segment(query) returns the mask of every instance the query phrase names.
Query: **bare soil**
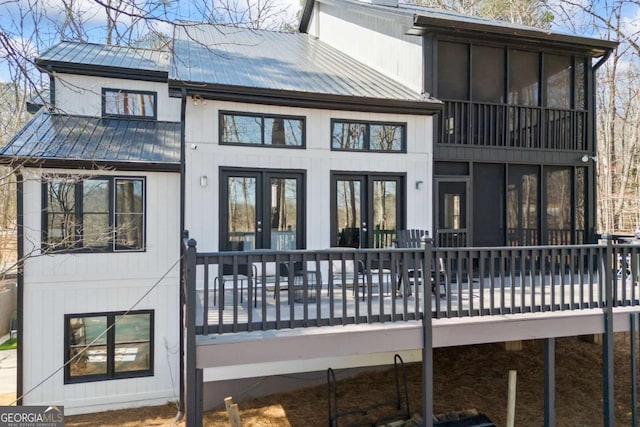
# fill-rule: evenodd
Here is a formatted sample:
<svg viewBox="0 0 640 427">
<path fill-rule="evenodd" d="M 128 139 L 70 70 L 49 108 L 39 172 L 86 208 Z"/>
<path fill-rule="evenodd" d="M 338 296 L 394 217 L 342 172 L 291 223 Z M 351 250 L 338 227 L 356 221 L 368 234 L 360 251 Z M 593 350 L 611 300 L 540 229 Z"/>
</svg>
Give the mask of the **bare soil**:
<svg viewBox="0 0 640 427">
<path fill-rule="evenodd" d="M 434 350 L 434 409 L 437 414 L 473 409 L 485 414 L 497 425 L 504 425 L 506 420 L 508 370 L 517 370 L 516 426 L 523 427 L 543 425 L 544 362 L 542 341 L 528 341 L 523 343 L 523 351 L 506 351 L 503 344 L 492 344 L 440 349 Z M 602 425 L 602 346 L 577 338 L 564 338 L 556 340 L 556 425 L 566 427 L 591 426 Z M 270 427 L 303 427 L 327 425 L 327 391 L 324 385 L 289 393 L 276 394 L 262 398 L 238 402 L 243 426 Z M 164 406 L 67 417 L 66 427 L 113 426 L 135 427 L 184 425 L 175 421 L 177 410 L 173 403 Z M 395 386 L 392 369 L 362 375 L 340 381 L 338 372 L 339 404 L 343 410 L 353 405 L 362 406 L 391 397 Z M 631 425 L 630 378 L 630 346 L 628 333 L 617 333 L 615 339 L 615 414 L 617 425 Z M 407 373 L 411 413 L 421 413 L 421 364 L 407 365 Z M 204 426 L 228 426 L 229 422 L 224 409 L 205 413 Z"/>
</svg>

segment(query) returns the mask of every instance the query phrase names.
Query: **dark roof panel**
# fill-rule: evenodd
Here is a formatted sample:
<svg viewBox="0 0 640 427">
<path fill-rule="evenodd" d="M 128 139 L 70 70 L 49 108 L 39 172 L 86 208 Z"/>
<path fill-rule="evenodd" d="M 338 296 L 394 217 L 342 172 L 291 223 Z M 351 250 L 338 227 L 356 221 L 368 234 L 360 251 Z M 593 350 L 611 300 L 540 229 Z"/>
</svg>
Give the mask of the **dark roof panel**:
<svg viewBox="0 0 640 427">
<path fill-rule="evenodd" d="M 7 144 L 0 148 L 0 157 L 7 160 L 22 159 L 35 162 L 53 160 L 57 162 L 92 162 L 100 164 L 117 163 L 143 163 L 172 165 L 176 166 L 180 164 L 180 123 L 141 120 L 118 119 L 52 114 L 41 108 Z"/>
</svg>

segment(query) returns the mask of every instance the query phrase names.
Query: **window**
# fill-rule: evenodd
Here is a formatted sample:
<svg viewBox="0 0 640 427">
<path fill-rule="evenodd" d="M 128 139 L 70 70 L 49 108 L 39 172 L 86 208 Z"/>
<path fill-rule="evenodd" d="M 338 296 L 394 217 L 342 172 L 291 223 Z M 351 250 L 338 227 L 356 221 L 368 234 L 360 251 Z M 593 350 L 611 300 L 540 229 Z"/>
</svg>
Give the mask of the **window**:
<svg viewBox="0 0 640 427">
<path fill-rule="evenodd" d="M 568 56 L 545 54 L 543 72 L 544 70 L 545 96 L 545 104 L 547 107 L 561 109 L 569 109 L 573 107 L 571 102 L 572 96 L 573 57 Z"/>
<path fill-rule="evenodd" d="M 125 313 L 120 312 L 65 315 L 65 383 L 85 382 L 110 379 L 149 376 L 153 376 L 153 344 L 154 312 L 150 310 Z"/>
<path fill-rule="evenodd" d="M 518 50 L 511 50 L 509 53 L 509 95 L 508 102 L 513 105 L 528 107 L 535 107 L 539 105 L 539 66 L 540 58 L 538 53 Z"/>
<path fill-rule="evenodd" d="M 437 83 L 438 97 L 442 99 L 453 100 L 467 100 L 469 96 L 469 46 L 466 44 L 443 41 L 439 41 L 437 56 L 438 78 Z M 497 68 L 495 64 L 491 68 L 493 71 Z"/>
<path fill-rule="evenodd" d="M 220 144 L 237 144 L 258 145 L 278 147 L 304 147 L 305 127 L 305 117 L 276 116 L 270 115 L 220 112 Z"/>
<path fill-rule="evenodd" d="M 395 123 L 375 123 L 355 122 L 340 120 L 332 120 L 332 150 L 361 151 L 406 152 L 406 125 Z"/>
<path fill-rule="evenodd" d="M 155 92 L 102 88 L 102 115 L 114 117 L 132 117 L 152 119 L 157 119 L 157 96 Z"/>
<path fill-rule="evenodd" d="M 144 250 L 144 229 L 145 219 L 144 178 L 99 177 L 87 179 L 76 176 L 56 176 L 45 178 L 43 185 L 43 249 L 50 251 L 62 251 L 77 250 L 100 251 Z"/>
</svg>

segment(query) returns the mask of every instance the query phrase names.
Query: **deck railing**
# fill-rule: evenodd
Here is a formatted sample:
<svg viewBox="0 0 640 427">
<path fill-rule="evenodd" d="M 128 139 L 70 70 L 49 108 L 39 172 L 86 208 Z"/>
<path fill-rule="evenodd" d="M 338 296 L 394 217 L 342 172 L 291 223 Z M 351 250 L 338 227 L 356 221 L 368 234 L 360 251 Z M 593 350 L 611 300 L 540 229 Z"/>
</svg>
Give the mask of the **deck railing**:
<svg viewBox="0 0 640 427">
<path fill-rule="evenodd" d="M 397 322 L 422 319 L 425 311 L 430 311 L 433 318 L 468 317 L 523 313 L 536 313 L 606 307 L 606 285 L 611 286 L 612 306 L 638 305 L 640 301 L 640 247 L 632 244 L 615 244 L 611 240 L 605 245 L 480 248 L 433 248 L 428 245 L 423 249 L 346 249 L 197 253 L 195 246 L 185 246 L 193 276 L 184 283 L 193 283 L 192 298 L 196 312 L 196 330 L 199 335 L 367 323 Z"/>
<path fill-rule="evenodd" d="M 440 131 L 439 143 L 446 144 L 481 146 L 495 146 L 499 147 L 583 151 L 587 150 L 586 135 L 583 130 L 587 115 L 586 111 L 556 109 L 461 101 L 453 101 L 445 100 L 439 123 Z"/>
</svg>

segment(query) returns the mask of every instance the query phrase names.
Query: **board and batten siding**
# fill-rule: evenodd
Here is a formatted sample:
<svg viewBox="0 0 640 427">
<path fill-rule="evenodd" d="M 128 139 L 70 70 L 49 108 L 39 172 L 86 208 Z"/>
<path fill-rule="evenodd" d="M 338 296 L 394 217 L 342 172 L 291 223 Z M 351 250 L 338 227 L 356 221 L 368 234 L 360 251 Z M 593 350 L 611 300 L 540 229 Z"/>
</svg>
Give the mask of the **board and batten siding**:
<svg viewBox="0 0 640 427">
<path fill-rule="evenodd" d="M 24 391 L 32 390 L 24 398 L 24 403 L 30 405 L 65 404 L 65 414 L 74 414 L 161 404 L 178 399 L 179 369 L 179 264 L 175 265 L 161 281 L 162 276 L 179 260 L 180 236 L 180 181 L 178 173 L 117 172 L 109 171 L 82 172 L 84 176 L 91 174 L 131 177 L 144 176 L 146 180 L 146 248 L 144 252 L 91 253 L 79 254 L 41 254 L 41 169 L 26 169 L 24 173 L 25 274 L 24 279 L 23 341 L 24 359 Z M 64 363 L 64 315 L 99 312 L 128 311 L 140 300 L 134 310 L 154 309 L 154 375 L 150 377 L 111 380 L 65 385 L 63 370 L 57 371 Z M 46 170 L 46 173 L 79 174 L 78 170 Z M 38 382 L 55 372 L 53 377 L 38 387 Z M 144 294 L 157 284 L 155 288 L 143 298 Z"/>
<path fill-rule="evenodd" d="M 406 25 L 398 21 L 401 17 L 393 15 L 388 18 L 349 8 L 316 2 L 309 28 L 310 35 L 317 37 L 322 41 L 363 63 L 398 81 L 419 93 L 423 93 L 423 68 L 422 37 L 404 34 L 412 26 L 409 18 Z"/>
<path fill-rule="evenodd" d="M 55 75 L 55 103 L 59 111 L 66 114 L 99 117 L 102 113 L 102 88 L 146 91 L 157 92 L 157 120 L 180 122 L 180 108 L 181 102 L 179 98 L 170 98 L 168 94 L 168 84 L 161 82 L 151 82 L 139 80 L 132 80 L 60 73 Z"/>
<path fill-rule="evenodd" d="M 214 251 L 218 249 L 220 212 L 220 168 L 225 167 L 305 171 L 306 183 L 304 202 L 306 213 L 306 247 L 310 249 L 321 249 L 330 247 L 330 216 L 331 172 L 381 172 L 405 175 L 406 195 L 406 227 L 411 228 L 431 229 L 432 211 L 432 118 L 428 116 L 418 116 L 311 109 L 225 102 L 209 101 L 196 105 L 187 101 L 186 146 L 186 159 L 185 222 L 191 236 L 197 240 L 199 251 Z M 271 147 L 219 145 L 219 110 L 241 112 L 301 116 L 306 117 L 306 149 L 275 148 Z M 407 153 L 387 153 L 331 151 L 331 119 L 347 119 L 369 122 L 406 122 L 407 136 Z M 200 176 L 207 176 L 208 186 L 200 186 Z M 422 189 L 416 189 L 416 181 L 423 181 Z"/>
</svg>

